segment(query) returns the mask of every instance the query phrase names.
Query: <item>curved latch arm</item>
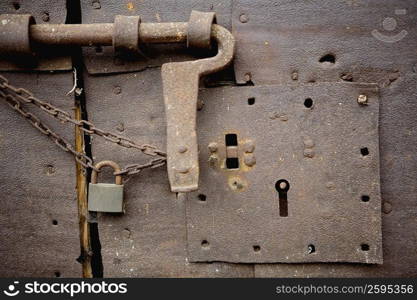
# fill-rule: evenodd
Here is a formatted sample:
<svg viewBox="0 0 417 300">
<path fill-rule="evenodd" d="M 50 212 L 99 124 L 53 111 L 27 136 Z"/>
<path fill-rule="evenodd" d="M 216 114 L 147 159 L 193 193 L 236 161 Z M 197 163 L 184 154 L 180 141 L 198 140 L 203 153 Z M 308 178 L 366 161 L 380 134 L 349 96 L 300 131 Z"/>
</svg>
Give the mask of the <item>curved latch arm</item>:
<svg viewBox="0 0 417 300">
<path fill-rule="evenodd" d="M 167 170 L 172 192 L 189 192 L 197 189 L 199 176 L 198 151 L 196 124 L 197 105 L 198 95 L 199 80 L 201 76 L 219 71 L 224 68 L 232 61 L 234 53 L 234 39 L 231 33 L 227 29 L 213 23 L 211 31 L 211 37 L 218 43 L 218 52 L 216 56 L 194 61 L 166 63 L 162 67 L 162 77 L 166 119 L 167 121 Z"/>
</svg>

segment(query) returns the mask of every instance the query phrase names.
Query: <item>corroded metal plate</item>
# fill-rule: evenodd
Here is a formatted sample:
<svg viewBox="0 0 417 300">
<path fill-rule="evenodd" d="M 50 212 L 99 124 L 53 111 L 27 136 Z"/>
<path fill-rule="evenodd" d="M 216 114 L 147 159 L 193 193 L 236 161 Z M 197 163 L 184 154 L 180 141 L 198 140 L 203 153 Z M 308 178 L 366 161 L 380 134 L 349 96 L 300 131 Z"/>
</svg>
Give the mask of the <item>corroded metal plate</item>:
<svg viewBox="0 0 417 300">
<path fill-rule="evenodd" d="M 281 262 L 339 262 L 382 263 L 381 208 L 379 172 L 378 121 L 379 107 L 378 88 L 371 84 L 327 83 L 301 85 L 219 88 L 202 91 L 200 95 L 206 104 L 198 116 L 198 131 L 200 150 L 200 191 L 188 195 L 187 212 L 188 255 L 191 261 L 220 261 L 250 263 Z M 238 166 L 227 163 L 225 144 L 229 133 L 237 135 Z M 275 189 L 285 179 L 289 185 L 288 193 Z M 368 105 L 359 105 L 357 99 L 360 94 L 368 95 Z"/>
</svg>

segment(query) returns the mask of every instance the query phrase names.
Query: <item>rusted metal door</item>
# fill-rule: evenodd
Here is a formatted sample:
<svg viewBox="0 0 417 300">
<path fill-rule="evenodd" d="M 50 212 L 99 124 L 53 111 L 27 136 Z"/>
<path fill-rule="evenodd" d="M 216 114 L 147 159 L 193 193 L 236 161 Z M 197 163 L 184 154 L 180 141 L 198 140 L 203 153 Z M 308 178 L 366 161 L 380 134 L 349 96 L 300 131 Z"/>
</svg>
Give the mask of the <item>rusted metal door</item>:
<svg viewBox="0 0 417 300">
<path fill-rule="evenodd" d="M 83 174 L 72 158 L 55 147 L 5 104 L 2 113 L 2 176 L 5 188 L 2 204 L 2 276 L 80 276 L 83 262 L 83 276 L 128 277 L 305 277 L 416 276 L 415 245 L 417 168 L 414 150 L 417 145 L 416 106 L 416 5 L 412 0 L 316 1 L 118 1 L 104 0 L 82 1 L 79 5 L 58 0 L 51 8 L 46 0 L 39 5 L 16 1 L 0 5 L 0 13 L 32 13 L 37 23 L 113 23 L 115 15 L 140 16 L 140 22 L 188 22 L 192 10 L 216 12 L 216 23 L 231 31 L 236 41 L 234 61 L 229 68 L 200 79 L 196 117 L 199 175 L 198 190 L 185 193 L 172 191 L 166 165 L 147 169 L 124 179 L 124 214 L 86 213 L 88 172 Z M 161 66 L 166 62 L 194 60 L 216 55 L 216 48 L 207 51 L 191 50 L 185 44 L 157 45 L 144 43 L 136 56 L 121 55 L 110 45 L 57 50 L 40 58 L 35 70 L 23 70 L 4 58 L 0 63 L 0 69 L 13 85 L 26 88 L 41 98 L 68 111 L 74 108 L 76 119 L 86 119 L 107 132 L 113 131 L 134 141 L 166 149 L 172 123 L 165 106 Z M 95 161 L 112 160 L 124 167 L 133 163 L 143 165 L 150 161 L 139 151 L 121 147 L 108 139 L 85 135 L 68 126 L 49 124 Z M 188 136 L 178 135 L 173 144 L 177 148 Z M 100 175 L 105 182 L 113 181 L 112 174 L 108 172 Z M 191 150 L 184 147 L 172 162 Z M 180 113 L 173 118 L 182 122 Z"/>
</svg>

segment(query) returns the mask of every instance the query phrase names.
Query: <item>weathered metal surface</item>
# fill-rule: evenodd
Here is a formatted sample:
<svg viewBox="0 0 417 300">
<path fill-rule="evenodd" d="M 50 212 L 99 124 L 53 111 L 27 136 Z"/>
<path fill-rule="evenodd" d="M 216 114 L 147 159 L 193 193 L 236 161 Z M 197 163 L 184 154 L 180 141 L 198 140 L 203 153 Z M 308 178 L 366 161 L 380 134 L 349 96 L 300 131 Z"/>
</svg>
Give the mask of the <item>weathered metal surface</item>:
<svg viewBox="0 0 417 300">
<path fill-rule="evenodd" d="M 410 277 L 417 276 L 416 253 L 415 246 L 417 242 L 416 228 L 417 222 L 417 208 L 416 204 L 417 184 L 417 163 L 415 152 L 417 145 L 417 104 L 415 100 L 417 96 L 417 72 L 412 70 L 412 66 L 409 66 L 409 71 L 401 76 L 397 82 L 389 87 L 381 90 L 380 125 L 380 158 L 381 180 L 382 211 L 383 247 L 384 261 L 382 265 L 336 264 L 255 264 L 255 277 L 262 277 Z"/>
<path fill-rule="evenodd" d="M 67 13 L 65 0 L 50 1 L 48 0 L 39 0 L 35 1 L 27 0 L 22 0 L 18 1 L 0 1 L 0 14 L 31 14 L 35 19 L 37 24 L 58 23 L 65 23 Z M 19 59 L 12 60 L 8 57 L 0 56 L 0 70 L 7 71 L 16 70 L 21 71 L 27 69 L 44 71 L 55 70 L 68 70 L 72 68 L 71 58 L 68 55 L 68 51 L 60 52 L 50 50 L 48 51 L 44 51 L 34 58 L 29 66 L 22 64 Z"/>
<path fill-rule="evenodd" d="M 189 19 L 191 11 L 194 9 L 202 11 L 216 11 L 217 23 L 230 30 L 231 28 L 231 1 L 216 0 L 210 2 L 202 0 L 181 1 L 169 0 L 155 0 L 151 1 L 133 0 L 127 3 L 110 0 L 101 0 L 95 5 L 88 1 L 81 1 L 83 23 L 108 23 L 113 21 L 115 15 L 140 15 L 143 23 L 150 22 L 183 22 Z M 164 63 L 175 61 L 185 61 L 195 59 L 194 53 L 188 49 L 185 45 L 148 45 L 141 49 L 143 56 L 124 58 L 115 55 L 113 47 L 109 46 L 94 48 L 85 47 L 83 51 L 86 68 L 90 74 L 110 73 L 139 71 L 151 67 L 161 66 Z"/>
<path fill-rule="evenodd" d="M 165 108 L 165 115 L 167 119 L 167 170 L 172 192 L 188 192 L 198 189 L 199 172 L 196 121 L 197 107 L 198 88 L 200 77 L 207 74 L 214 73 L 224 68 L 230 63 L 233 58 L 234 50 L 234 39 L 228 30 L 216 24 L 208 25 L 211 29 L 211 35 L 213 39 L 217 41 L 218 49 L 218 53 L 216 56 L 193 61 L 168 63 L 162 66 L 162 78 Z"/>
<path fill-rule="evenodd" d="M 149 169 L 124 181 L 126 213 L 122 216 L 99 214 L 98 221 L 105 277 L 253 277 L 253 266 L 220 263 L 204 264 L 189 263 L 187 256 L 185 205 L 186 200 L 181 195 L 178 199 L 175 193 L 171 193 L 165 168 Z M 122 134 L 140 142 L 152 144 L 164 149 L 166 141 L 166 123 L 164 113 L 161 78 L 159 69 L 149 69 L 144 72 L 106 76 L 86 76 L 86 84 L 87 108 L 90 119 L 102 128 L 116 129 Z M 93 156 L 96 161 L 107 159 L 113 160 L 123 165 L 147 159 L 139 152 L 132 149 L 123 149 L 105 140 L 93 138 L 92 143 Z M 100 175 L 103 181 L 112 181 L 113 177 L 110 172 Z M 138 88 L 147 92 L 138 94 Z"/>
<path fill-rule="evenodd" d="M 7 105 L 4 101 L 0 101 L 1 111 L 0 117 L 1 133 L 0 137 L 1 169 L 0 173 L 2 189 L 0 220 L 0 255 L 2 259 L 0 270 L 1 277 L 19 277 L 23 276 L 34 277 L 79 277 L 81 273 L 81 266 L 76 260 L 80 253 L 76 195 L 75 194 L 75 163 L 72 157 L 51 144 L 50 140 L 40 133 Z M 6 74 L 14 85 L 28 88 L 39 96 L 50 99 L 52 103 L 70 111 L 74 104 L 72 96 L 65 96 L 72 86 L 73 73 L 49 74 L 10 74 Z M 47 123 L 68 140 L 73 141 L 73 128 L 64 127 L 53 120 Z M 44 113 L 40 113 L 45 118 L 50 118 Z"/>
<path fill-rule="evenodd" d="M 199 191 L 190 194 L 187 209 L 188 252 L 190 261 L 223 261 L 239 263 L 292 262 L 345 262 L 382 263 L 381 224 L 381 204 L 379 178 L 378 120 L 379 103 L 377 85 L 341 83 L 320 83 L 301 85 L 222 88 L 205 90 L 200 94 L 206 104 L 198 117 L 201 177 Z M 227 166 L 226 147 L 228 143 L 238 146 L 238 165 Z M 368 95 L 368 105 L 359 105 L 357 99 L 360 94 Z M 237 142 L 230 142 L 230 134 L 236 135 Z M 217 150 L 209 149 L 208 145 L 217 143 Z"/>
<path fill-rule="evenodd" d="M 417 9 L 414 0 L 373 0 L 351 1 L 318 0 L 308 1 L 299 0 L 263 1 L 237 0 L 233 2 L 233 34 L 237 40 L 235 65 L 236 81 L 240 83 L 251 81 L 256 85 L 295 82 L 332 81 L 342 80 L 360 82 L 378 82 L 383 79 L 390 83 L 389 78 L 395 79 L 399 71 L 404 71 L 415 62 L 415 49 L 417 45 L 417 32 L 415 24 Z M 400 48 L 402 55 L 395 55 Z"/>
<path fill-rule="evenodd" d="M 114 183 L 98 183 L 97 179 L 98 175 L 98 171 L 93 170 L 91 176 L 91 181 L 89 185 L 88 194 L 88 210 L 97 212 L 124 213 L 123 202 L 123 190 L 122 177 L 116 174 Z M 106 166 L 111 167 L 114 172 L 120 172 L 120 166 L 116 162 L 110 161 L 101 161 L 94 166 L 99 170 Z"/>
</svg>

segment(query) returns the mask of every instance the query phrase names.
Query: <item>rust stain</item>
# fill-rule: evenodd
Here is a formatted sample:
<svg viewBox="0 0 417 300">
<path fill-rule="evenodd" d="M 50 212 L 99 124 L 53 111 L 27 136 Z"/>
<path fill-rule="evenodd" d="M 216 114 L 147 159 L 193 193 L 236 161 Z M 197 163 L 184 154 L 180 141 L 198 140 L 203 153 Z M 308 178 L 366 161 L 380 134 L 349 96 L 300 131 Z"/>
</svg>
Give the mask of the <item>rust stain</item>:
<svg viewBox="0 0 417 300">
<path fill-rule="evenodd" d="M 131 11 L 134 10 L 134 4 L 132 2 L 128 2 L 127 5 L 127 9 Z"/>
</svg>

